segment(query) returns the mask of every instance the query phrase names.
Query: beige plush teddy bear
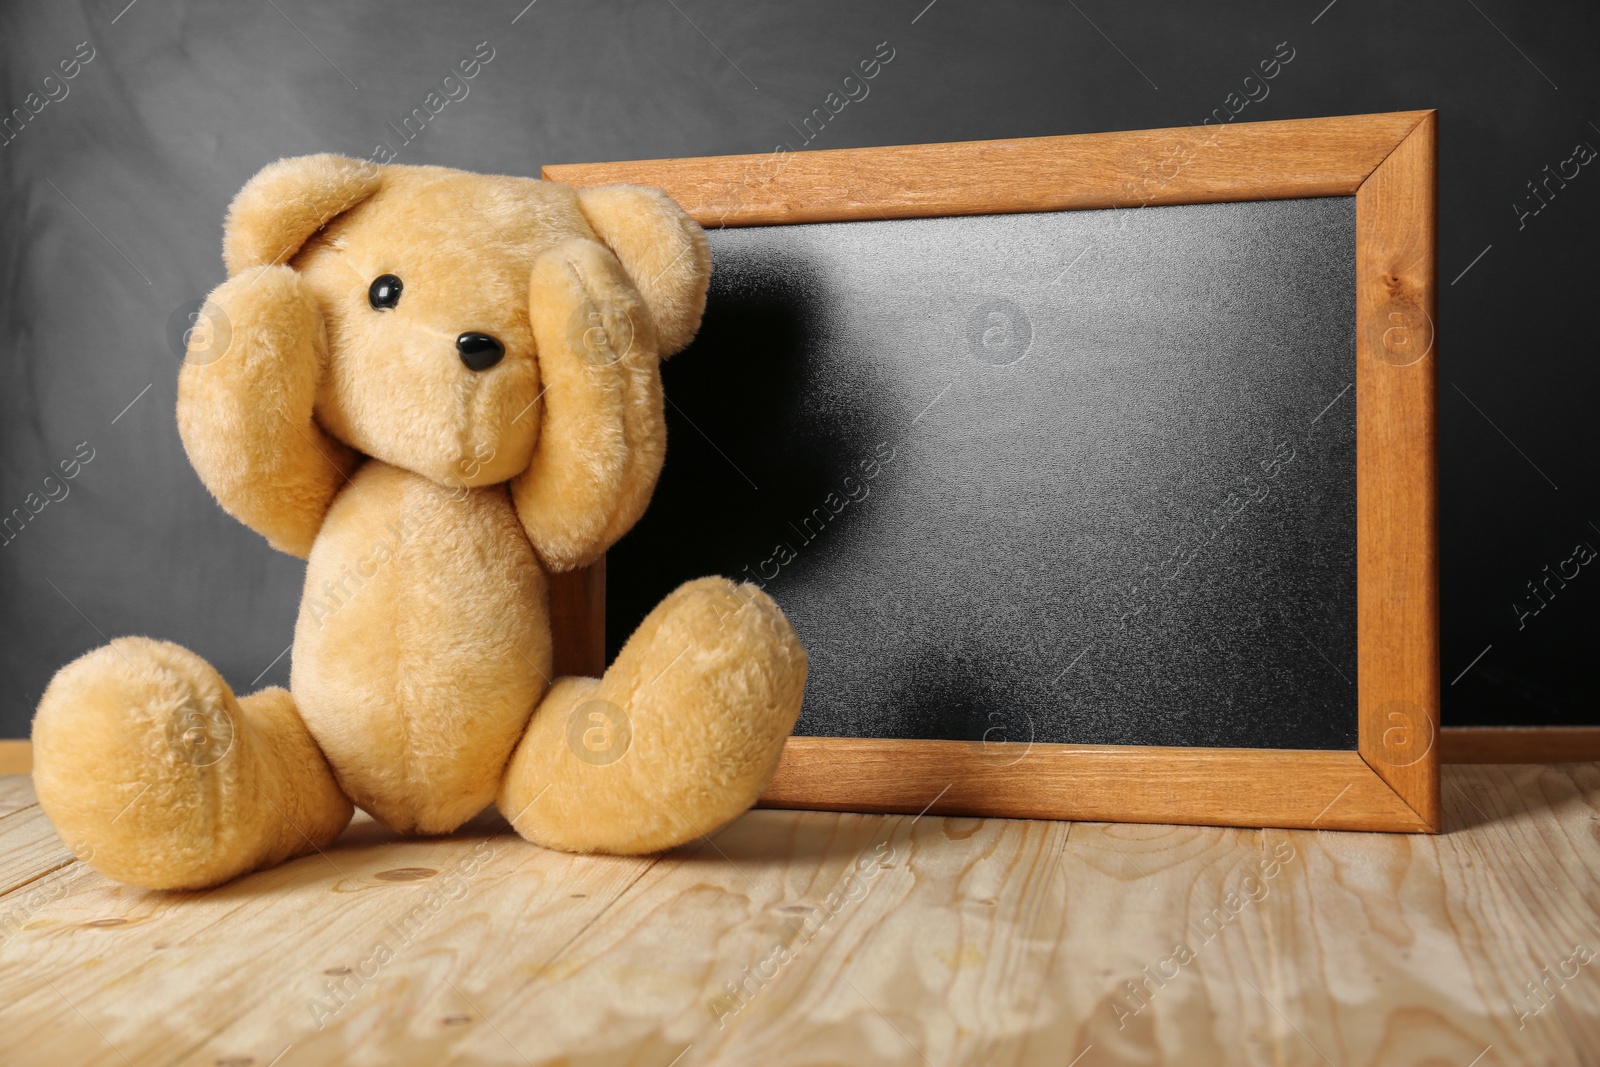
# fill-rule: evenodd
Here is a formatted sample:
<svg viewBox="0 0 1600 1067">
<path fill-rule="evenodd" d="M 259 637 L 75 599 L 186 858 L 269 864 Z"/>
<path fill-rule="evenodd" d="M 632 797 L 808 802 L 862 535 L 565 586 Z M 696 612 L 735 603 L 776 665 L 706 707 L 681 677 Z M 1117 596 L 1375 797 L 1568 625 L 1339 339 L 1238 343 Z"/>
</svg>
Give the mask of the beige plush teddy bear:
<svg viewBox="0 0 1600 1067">
<path fill-rule="evenodd" d="M 169 642 L 122 637 L 62 668 L 44 693 L 33 727 L 36 793 L 63 840 L 105 875 L 148 888 L 202 888 L 330 843 L 358 806 L 398 832 L 447 833 L 495 801 L 519 834 L 542 846 L 581 852 L 644 853 L 694 840 L 747 810 L 770 778 L 800 709 L 807 657 L 781 610 L 757 588 L 711 577 L 681 586 L 647 617 L 602 678 L 553 677 L 549 576 L 589 565 L 638 520 L 663 466 L 665 435 L 659 361 L 689 343 L 703 313 L 711 260 L 702 230 L 664 193 L 624 185 L 579 191 L 557 183 L 317 155 L 268 165 L 237 194 L 224 229 L 227 280 L 212 293 L 179 379 L 178 426 L 192 465 L 223 507 L 281 550 L 309 560 L 292 653 L 291 692 L 273 687 L 239 699 L 205 660 Z"/>
</svg>

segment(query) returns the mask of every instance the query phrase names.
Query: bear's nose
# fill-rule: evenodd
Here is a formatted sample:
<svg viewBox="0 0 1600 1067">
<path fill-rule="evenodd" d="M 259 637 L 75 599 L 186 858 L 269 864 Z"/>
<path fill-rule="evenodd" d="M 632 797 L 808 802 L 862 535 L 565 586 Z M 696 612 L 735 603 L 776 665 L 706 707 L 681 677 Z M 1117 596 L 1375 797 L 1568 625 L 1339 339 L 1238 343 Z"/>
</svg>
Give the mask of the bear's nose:
<svg viewBox="0 0 1600 1067">
<path fill-rule="evenodd" d="M 457 337 L 456 346 L 462 362 L 472 371 L 484 371 L 496 365 L 504 356 L 504 347 L 501 342 L 491 335 L 479 332 L 464 332 Z"/>
</svg>

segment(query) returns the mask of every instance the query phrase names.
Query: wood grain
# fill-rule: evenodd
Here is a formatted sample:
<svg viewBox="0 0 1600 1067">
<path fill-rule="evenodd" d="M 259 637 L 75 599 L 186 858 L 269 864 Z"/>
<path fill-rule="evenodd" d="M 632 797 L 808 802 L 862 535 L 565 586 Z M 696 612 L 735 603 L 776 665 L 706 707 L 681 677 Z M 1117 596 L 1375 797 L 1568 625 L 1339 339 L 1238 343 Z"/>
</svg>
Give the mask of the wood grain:
<svg viewBox="0 0 1600 1067">
<path fill-rule="evenodd" d="M 22 773 L 0 774 L 0 818 L 17 810 L 37 803 L 32 786 L 31 778 Z"/>
<path fill-rule="evenodd" d="M 1125 1016 L 1139 1001 L 1102 992 L 1080 1027 L 1060 1025 L 1054 1033 L 1061 1044 L 1092 1042 L 1107 1062 L 1172 1064 L 1547 1064 L 1592 1062 L 1600 984 L 1579 980 L 1561 989 L 1555 1003 L 1522 1026 L 1511 1002 L 1527 981 L 1571 954 L 1575 939 L 1599 948 L 1580 926 L 1593 912 L 1591 884 L 1597 856 L 1588 824 L 1600 799 L 1600 774 L 1593 768 L 1450 768 L 1444 806 L 1447 833 L 1440 837 L 1379 837 L 1292 831 L 1215 831 L 1233 846 L 1207 854 L 1203 838 L 1154 827 L 1106 827 L 1107 843 L 1074 828 L 1071 845 L 1095 843 L 1096 867 L 1111 876 L 1122 867 L 1122 885 L 1090 886 L 1071 902 L 1082 925 L 1118 933 L 1062 947 L 1069 962 L 1049 980 L 1066 982 L 1110 940 L 1135 943 L 1117 972 L 1147 993 L 1145 1010 Z M 1196 960 L 1164 984 L 1144 978 L 1143 967 L 1170 958 L 1179 938 L 1192 949 Z M 1274 855 L 1286 845 L 1292 854 L 1275 877 L 1248 887 L 1252 853 Z M 1208 922 L 1232 889 L 1247 901 L 1226 923 Z M 1064 994 L 1088 1000 L 1091 986 Z M 1540 906 L 1553 909 L 1549 922 L 1538 915 Z"/>
<path fill-rule="evenodd" d="M 992 1063 L 1006 1050 L 1014 1054 L 1027 1033 L 1024 1005 L 1036 1001 L 1066 924 L 1057 859 L 1068 838 L 1068 825 L 1011 821 L 758 812 L 699 846 L 668 858 L 641 881 L 637 891 L 571 947 L 547 980 L 508 999 L 503 1017 L 523 1028 L 531 1048 L 538 1039 L 537 1021 L 581 1003 L 594 1005 L 583 1034 L 601 1062 L 705 1064 L 924 1064 L 924 1054 L 935 1062 Z M 683 928 L 699 932 L 692 938 L 663 937 L 658 931 Z"/>
<path fill-rule="evenodd" d="M 36 905 L 22 928 L 0 944 L 0 1005 L 6 1005 L 0 1035 L 0 1063 L 38 1063 L 29 1050 L 62 1047 L 66 1062 L 86 1064 L 250 1062 L 254 1064 L 349 1063 L 381 1018 L 425 1029 L 432 1041 L 403 1040 L 376 1060 L 436 1064 L 441 1040 L 458 1039 L 467 1009 L 458 999 L 437 1016 L 413 1017 L 417 1006 L 451 989 L 438 977 L 453 956 L 506 959 L 522 974 L 536 974 L 657 862 L 653 859 L 577 857 L 535 849 L 490 817 L 449 837 L 400 841 L 361 815 L 335 847 L 204 893 L 159 893 L 115 885 L 77 863 L 35 881 Z M 390 946 L 389 962 L 376 963 L 379 944 Z"/>
<path fill-rule="evenodd" d="M 31 774 L 32 766 L 31 742 L 25 739 L 20 740 L 0 740 L 0 775 Z"/>
<path fill-rule="evenodd" d="M 0 876 L 0 899 L 52 872 L 75 862 L 75 856 L 59 839 L 32 795 L 31 784 L 27 778 L 6 778 L 0 781 L 29 783 L 26 801 L 0 810 Z"/>
<path fill-rule="evenodd" d="M 555 677 L 575 675 L 597 677 L 603 674 L 606 666 L 605 643 L 605 558 L 602 554 L 599 560 L 587 567 L 550 576 L 550 608 L 553 645 L 553 673 Z"/>
<path fill-rule="evenodd" d="M 364 818 L 326 851 L 203 893 L 150 893 L 115 886 L 73 860 L 0 897 L 0 917 L 21 906 L 23 921 L 0 927 L 0 1062 L 22 1065 L 576 1064 L 696 1067 L 707 1064 L 1001 1065 L 1423 1065 L 1590 1064 L 1600 1043 L 1600 959 L 1534 1001 L 1526 986 L 1556 973 L 1578 944 L 1600 949 L 1600 765 L 1447 768 L 1443 796 L 1444 835 L 1424 836 L 779 811 L 754 811 L 713 836 L 656 859 L 575 858 L 532 848 L 491 819 L 445 838 L 397 841 Z M 450 871 L 485 848 L 492 851 L 402 942 L 393 925 L 447 886 Z M 350 988 L 344 1005 L 318 1023 L 309 1003 L 338 981 Z M 356 983 L 352 975 L 381 939 L 396 940 L 393 958 Z M 2 850 L 0 874 L 14 881 L 17 860 Z M 41 818 L 31 803 L 0 820 Z"/>
<path fill-rule="evenodd" d="M 993 744 L 952 741 L 790 737 L 774 779 L 758 802 L 762 807 L 1003 816 L 1007 817 L 1245 826 L 1282 826 L 1420 832 L 1427 826 L 1353 751 L 1185 748 L 1181 747 Z"/>
<path fill-rule="evenodd" d="M 704 226 L 715 227 L 1104 208 L 1353 194 L 1378 164 L 1429 112 L 1398 113 L 974 142 L 734 156 L 545 166 L 542 177 L 580 187 L 625 182 L 664 189 Z"/>
<path fill-rule="evenodd" d="M 1572 727 L 1443 727 L 1441 735 L 1441 759 L 1442 763 L 1499 764 L 1567 763 L 1600 761 L 1600 726 Z"/>
<path fill-rule="evenodd" d="M 1600 762 L 1600 727 L 1444 727 L 1440 730 L 1440 763 L 1504 764 Z M 20 790 L 23 779 L 4 775 L 26 775 L 31 767 L 31 744 L 28 740 L 0 741 L 0 753 L 12 752 L 13 765 L 24 769 L 0 772 L 0 816 L 10 810 L 11 794 Z"/>
<path fill-rule="evenodd" d="M 1430 111 L 1356 192 L 1357 632 L 1359 709 L 1358 748 L 1363 756 L 1432 829 L 1439 825 L 1439 786 L 1436 744 L 1439 727 L 1436 426 L 1435 187 L 1436 120 Z"/>
</svg>

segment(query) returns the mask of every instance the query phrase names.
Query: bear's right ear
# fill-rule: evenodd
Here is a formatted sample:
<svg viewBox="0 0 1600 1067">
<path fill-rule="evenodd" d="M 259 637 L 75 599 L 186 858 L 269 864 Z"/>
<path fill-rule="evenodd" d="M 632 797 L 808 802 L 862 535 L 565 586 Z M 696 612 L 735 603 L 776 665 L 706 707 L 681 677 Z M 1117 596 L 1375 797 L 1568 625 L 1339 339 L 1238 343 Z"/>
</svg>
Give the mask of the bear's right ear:
<svg viewBox="0 0 1600 1067">
<path fill-rule="evenodd" d="M 280 264 L 293 257 L 318 228 L 375 193 L 381 184 L 382 170 L 377 164 L 334 154 L 322 154 L 283 159 L 265 167 L 244 186 L 231 203 L 224 227 L 223 258 L 229 277 L 252 267 Z"/>
</svg>

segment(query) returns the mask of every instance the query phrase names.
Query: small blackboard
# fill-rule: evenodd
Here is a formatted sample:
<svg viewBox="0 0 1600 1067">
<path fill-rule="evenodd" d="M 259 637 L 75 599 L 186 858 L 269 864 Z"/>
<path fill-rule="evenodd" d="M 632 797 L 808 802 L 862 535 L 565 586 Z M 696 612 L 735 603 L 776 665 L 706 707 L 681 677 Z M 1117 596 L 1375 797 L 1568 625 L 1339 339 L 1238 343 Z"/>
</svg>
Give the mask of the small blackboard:
<svg viewBox="0 0 1600 1067">
<path fill-rule="evenodd" d="M 759 583 L 784 607 L 811 656 L 799 735 L 1354 750 L 1357 741 L 1355 627 L 1354 198 L 1342 197 L 1149 208 L 1123 221 L 1107 210 L 723 229 L 710 234 L 716 271 L 702 335 L 667 371 L 674 460 L 638 530 L 609 555 L 608 626 L 617 645 L 676 582 L 715 572 Z M 792 372 L 778 378 L 751 368 L 755 337 Z M 771 414 L 751 425 L 753 401 Z"/>
<path fill-rule="evenodd" d="M 1418 830 L 1436 828 L 1437 685 L 1426 636 L 1409 660 L 1399 626 L 1436 631 L 1429 561 L 1391 553 L 1432 549 L 1431 114 L 1425 113 L 1199 130 L 808 154 L 787 160 L 743 158 L 547 168 L 546 176 L 586 186 L 619 179 L 666 188 L 710 230 L 715 275 L 700 337 L 664 369 L 672 450 L 650 511 L 607 558 L 610 651 L 680 581 L 713 572 L 761 584 L 787 612 L 812 657 L 804 708 L 767 802 L 797 806 L 985 813 Z M 1382 233 L 1374 210 L 1399 211 L 1378 165 L 1414 141 L 1428 157 L 1395 183 L 1427 226 L 1427 261 L 1415 261 L 1417 234 Z M 1372 276 L 1373 253 L 1386 243 L 1413 257 Z M 1380 574 L 1392 601 L 1375 612 L 1371 580 Z M 1380 157 L 1362 172 L 1351 141 Z M 1376 504 L 1390 527 L 1362 532 Z"/>
</svg>

